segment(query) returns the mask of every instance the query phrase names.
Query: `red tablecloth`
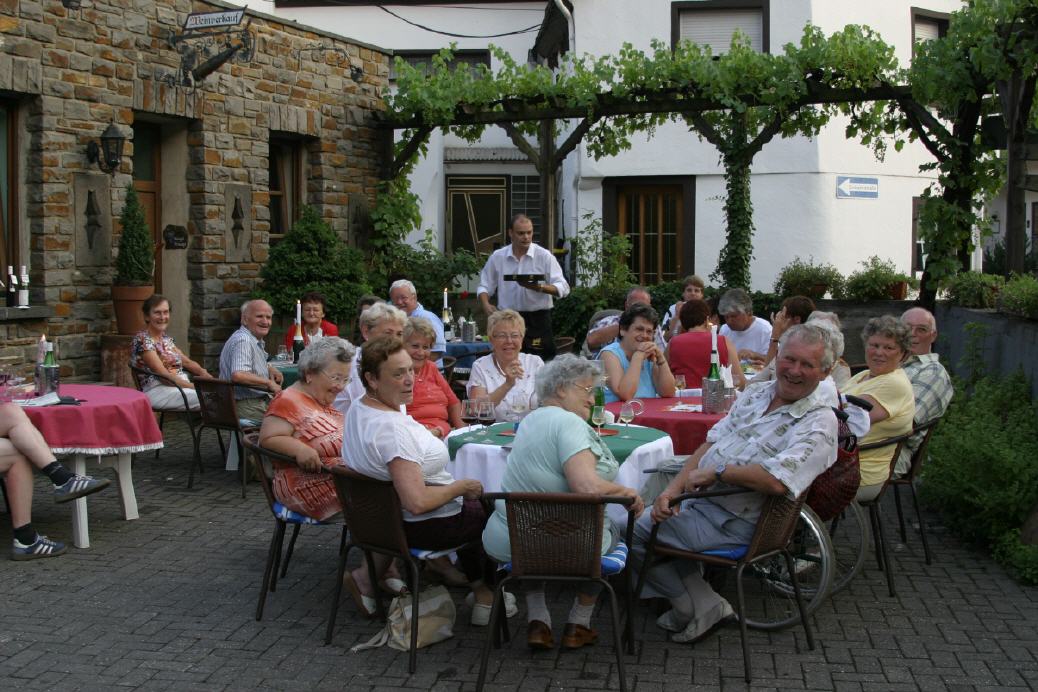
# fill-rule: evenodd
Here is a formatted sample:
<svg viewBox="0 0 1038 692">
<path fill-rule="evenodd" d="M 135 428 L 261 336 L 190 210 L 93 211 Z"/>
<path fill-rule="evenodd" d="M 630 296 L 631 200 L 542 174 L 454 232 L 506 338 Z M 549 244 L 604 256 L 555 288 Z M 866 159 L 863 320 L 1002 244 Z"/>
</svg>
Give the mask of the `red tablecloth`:
<svg viewBox="0 0 1038 692">
<path fill-rule="evenodd" d="M 108 455 L 152 450 L 162 447 L 162 435 L 157 425 L 147 396 L 135 390 L 113 386 L 69 384 L 60 386 L 60 395 L 82 400 L 81 405 L 59 405 L 43 407 L 27 407 L 23 409 L 42 434 L 54 454 Z"/>
<path fill-rule="evenodd" d="M 646 406 L 644 412 L 636 417 L 635 424 L 656 428 L 669 434 L 672 439 L 675 454 L 691 454 L 703 443 L 710 428 L 723 418 L 723 414 L 707 414 L 696 412 L 673 412 L 664 410 L 680 401 L 676 398 L 648 398 L 639 400 Z M 618 415 L 622 402 L 612 402 L 605 407 L 615 415 Z M 680 402 L 690 404 L 698 404 L 702 401 L 697 397 L 682 397 Z"/>
</svg>

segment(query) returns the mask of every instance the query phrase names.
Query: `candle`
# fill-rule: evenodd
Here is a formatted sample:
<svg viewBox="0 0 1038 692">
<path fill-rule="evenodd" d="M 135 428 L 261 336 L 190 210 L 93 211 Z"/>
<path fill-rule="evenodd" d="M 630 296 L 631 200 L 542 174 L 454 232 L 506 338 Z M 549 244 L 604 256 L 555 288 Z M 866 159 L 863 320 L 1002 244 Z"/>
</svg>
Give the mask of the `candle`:
<svg viewBox="0 0 1038 692">
<path fill-rule="evenodd" d="M 443 292 L 443 303 L 442 307 L 445 311 L 448 307 L 448 289 L 444 287 Z"/>
<path fill-rule="evenodd" d="M 716 325 L 711 325 L 711 348 L 712 352 L 717 352 L 717 329 Z"/>
<path fill-rule="evenodd" d="M 301 325 L 302 321 L 301 320 L 301 301 L 297 299 L 296 306 L 296 324 Z"/>
</svg>

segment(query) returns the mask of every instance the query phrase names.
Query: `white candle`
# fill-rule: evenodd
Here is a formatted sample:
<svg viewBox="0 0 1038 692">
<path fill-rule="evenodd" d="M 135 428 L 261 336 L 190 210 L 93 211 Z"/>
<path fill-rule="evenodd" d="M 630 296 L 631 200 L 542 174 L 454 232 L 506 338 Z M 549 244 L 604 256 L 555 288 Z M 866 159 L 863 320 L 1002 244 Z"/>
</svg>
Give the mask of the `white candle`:
<svg viewBox="0 0 1038 692">
<path fill-rule="evenodd" d="M 444 287 L 443 292 L 443 303 L 442 307 L 445 311 L 448 307 L 448 289 Z"/>
<path fill-rule="evenodd" d="M 297 299 L 296 308 L 296 324 L 301 325 L 301 301 Z"/>
<path fill-rule="evenodd" d="M 712 352 L 717 352 L 717 329 L 716 325 L 711 325 L 711 348 Z"/>
</svg>

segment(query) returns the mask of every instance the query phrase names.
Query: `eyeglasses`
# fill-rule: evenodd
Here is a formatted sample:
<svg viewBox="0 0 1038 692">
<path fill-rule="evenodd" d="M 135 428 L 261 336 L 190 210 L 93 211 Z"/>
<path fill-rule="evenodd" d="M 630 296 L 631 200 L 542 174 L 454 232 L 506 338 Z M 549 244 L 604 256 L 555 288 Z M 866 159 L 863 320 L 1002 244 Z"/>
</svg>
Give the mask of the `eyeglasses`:
<svg viewBox="0 0 1038 692">
<path fill-rule="evenodd" d="M 495 333 L 491 335 L 491 339 L 504 340 L 521 341 L 523 338 L 523 334 L 516 332 L 512 332 L 510 333 Z"/>
<path fill-rule="evenodd" d="M 352 376 L 332 375 L 327 372 L 322 370 L 321 373 L 337 386 L 346 387 L 352 380 Z"/>
<path fill-rule="evenodd" d="M 572 386 L 579 390 L 583 390 L 586 395 L 590 396 L 594 389 L 594 385 L 586 387 L 574 384 Z"/>
</svg>

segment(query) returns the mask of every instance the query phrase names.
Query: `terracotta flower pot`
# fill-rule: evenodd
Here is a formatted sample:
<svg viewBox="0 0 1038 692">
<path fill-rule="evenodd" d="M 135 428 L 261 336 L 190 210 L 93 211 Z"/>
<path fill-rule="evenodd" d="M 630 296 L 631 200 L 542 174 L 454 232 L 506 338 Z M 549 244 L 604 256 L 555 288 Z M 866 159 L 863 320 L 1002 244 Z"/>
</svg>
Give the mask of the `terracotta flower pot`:
<svg viewBox="0 0 1038 692">
<path fill-rule="evenodd" d="M 907 298 L 908 284 L 906 281 L 901 281 L 897 282 L 894 282 L 889 285 L 887 289 L 890 298 L 894 300 L 903 300 Z"/>
<path fill-rule="evenodd" d="M 154 286 L 124 286 L 112 285 L 112 292 L 113 305 L 117 324 L 117 332 L 122 335 L 133 335 L 145 328 L 144 316 L 141 308 L 145 300 L 154 294 Z"/>
</svg>

